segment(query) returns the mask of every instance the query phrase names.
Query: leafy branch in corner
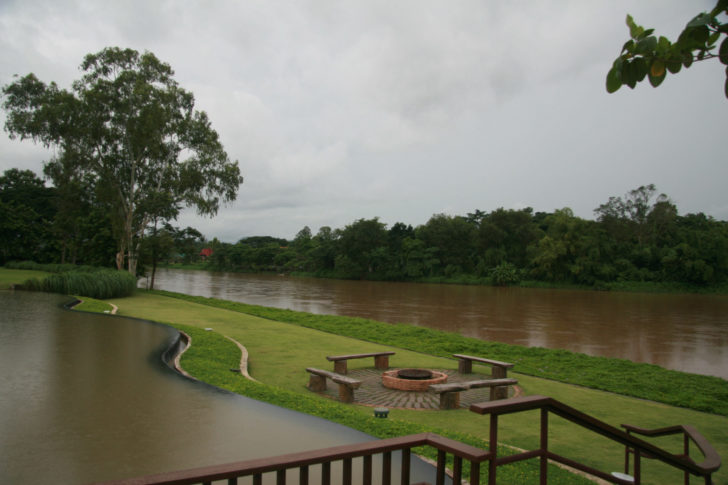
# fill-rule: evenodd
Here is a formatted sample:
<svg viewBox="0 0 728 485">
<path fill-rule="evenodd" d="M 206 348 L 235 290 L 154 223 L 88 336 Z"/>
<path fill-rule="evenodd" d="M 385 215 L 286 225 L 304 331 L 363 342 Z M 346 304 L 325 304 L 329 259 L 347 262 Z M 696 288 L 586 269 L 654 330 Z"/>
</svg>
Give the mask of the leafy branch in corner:
<svg viewBox="0 0 728 485">
<path fill-rule="evenodd" d="M 630 39 L 625 43 L 619 56 L 615 60 L 606 77 L 606 88 L 609 93 L 616 92 L 623 84 L 633 88 L 647 77 L 652 87 L 658 87 L 664 80 L 668 73 L 677 74 L 683 68 L 689 68 L 694 62 L 717 58 L 726 66 L 726 79 L 724 89 L 725 94 L 728 99 L 728 24 L 722 22 L 719 17 L 728 13 L 728 0 L 718 0 L 716 6 L 709 12 L 702 12 L 688 22 L 676 41 L 672 42 L 664 36 L 654 36 L 654 29 L 647 29 L 635 23 L 631 15 L 627 15 L 626 22 L 630 32 Z M 715 49 L 722 37 L 716 54 Z"/>
</svg>

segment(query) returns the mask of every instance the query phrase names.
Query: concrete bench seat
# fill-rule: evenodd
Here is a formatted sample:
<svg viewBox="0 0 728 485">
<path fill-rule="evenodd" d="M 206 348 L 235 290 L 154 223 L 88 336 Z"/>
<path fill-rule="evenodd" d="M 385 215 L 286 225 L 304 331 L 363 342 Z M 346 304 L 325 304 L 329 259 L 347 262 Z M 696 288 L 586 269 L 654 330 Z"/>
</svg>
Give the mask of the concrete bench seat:
<svg viewBox="0 0 728 485">
<path fill-rule="evenodd" d="M 386 351 L 384 352 L 378 352 L 357 354 L 353 354 L 333 356 L 326 356 L 327 360 L 334 362 L 334 372 L 341 374 L 347 374 L 348 371 L 347 366 L 347 361 L 351 359 L 374 357 L 375 367 L 380 370 L 385 370 L 389 368 L 389 356 L 396 353 L 392 351 Z"/>
<path fill-rule="evenodd" d="M 507 371 L 515 366 L 514 364 L 480 357 L 461 354 L 453 354 L 453 357 L 459 359 L 458 368 L 458 372 L 461 374 L 468 374 L 472 373 L 472 364 L 475 362 L 491 366 L 491 377 L 494 379 L 503 379 L 507 378 Z M 504 389 L 498 390 L 498 399 L 503 399 L 507 397 Z"/>
<path fill-rule="evenodd" d="M 508 386 L 517 384 L 517 379 L 507 378 L 503 379 L 494 379 L 480 380 L 458 383 L 434 384 L 429 386 L 428 391 L 439 394 L 440 398 L 440 409 L 455 409 L 459 408 L 460 402 L 460 393 L 469 389 L 482 388 L 490 388 L 490 400 L 494 401 L 502 398 L 498 396 L 505 394 L 507 398 Z"/>
<path fill-rule="evenodd" d="M 325 391 L 327 389 L 326 382 L 327 378 L 338 384 L 339 397 L 342 402 L 350 403 L 354 401 L 354 390 L 359 388 L 362 382 L 344 375 L 329 371 L 309 367 L 305 370 L 310 373 L 309 383 L 307 387 L 311 390 L 317 392 Z"/>
</svg>

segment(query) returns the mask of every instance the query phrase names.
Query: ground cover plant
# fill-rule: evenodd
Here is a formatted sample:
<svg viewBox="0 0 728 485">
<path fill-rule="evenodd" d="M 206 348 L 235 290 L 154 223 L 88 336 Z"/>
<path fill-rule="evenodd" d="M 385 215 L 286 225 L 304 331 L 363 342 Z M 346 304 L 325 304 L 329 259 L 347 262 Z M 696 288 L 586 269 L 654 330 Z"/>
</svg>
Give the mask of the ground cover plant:
<svg viewBox="0 0 728 485">
<path fill-rule="evenodd" d="M 217 333 L 231 337 L 244 344 L 250 353 L 249 370 L 252 376 L 273 389 L 273 395 L 285 391 L 277 404 L 287 406 L 313 398 L 312 406 L 342 405 L 312 394 L 305 386 L 308 380 L 307 366 L 327 366 L 325 355 L 390 350 L 397 351 L 390 361 L 392 367 L 413 366 L 457 369 L 456 360 L 364 341 L 300 326 L 256 317 L 248 314 L 161 297 L 152 293 L 141 292 L 130 298 L 111 300 L 123 315 L 149 319 L 178 326 L 185 325 L 214 330 L 203 334 L 211 338 Z M 615 426 L 625 423 L 651 428 L 677 424 L 692 424 L 706 436 L 722 456 L 728 456 L 728 420 L 724 417 L 618 395 L 512 372 L 526 395 L 541 394 L 558 399 Z M 557 453 L 576 458 L 603 470 L 620 470 L 625 449 L 556 417 L 550 423 L 550 448 Z M 449 412 L 391 409 L 389 423 L 403 421 L 418 424 L 432 430 L 456 431 L 480 439 L 488 437 L 488 419 L 463 409 Z M 537 447 L 538 413 L 521 413 L 501 418 L 500 431 L 502 442 L 525 449 Z M 230 350 L 213 346 L 208 358 L 213 359 L 229 351 L 235 355 L 230 362 L 218 366 L 219 371 L 212 371 L 214 364 L 201 364 L 199 379 L 209 382 L 218 379 L 216 385 L 243 393 L 251 391 L 238 381 L 244 378 L 228 369 L 237 366 L 240 355 L 229 341 L 218 340 Z M 643 462 L 643 472 L 651 479 L 645 483 L 673 483 L 680 479 L 675 471 L 659 463 Z M 368 419 L 373 419 L 371 407 L 348 405 L 342 409 L 360 413 Z M 350 362 L 350 368 L 371 367 L 371 362 L 365 359 Z M 668 441 L 658 443 L 673 451 L 681 451 L 681 444 Z M 724 470 L 713 476 L 718 484 L 728 476 Z M 534 483 L 524 479 L 506 483 Z M 192 347 L 206 345 L 203 341 L 194 343 Z M 186 362 L 189 357 L 183 357 L 183 365 L 190 371 Z M 347 425 L 358 427 L 355 419 Z M 324 417 L 334 419 L 333 413 Z"/>
<path fill-rule="evenodd" d="M 569 351 L 526 347 L 486 341 L 437 330 L 402 324 L 390 324 L 361 318 L 311 314 L 293 311 L 168 292 L 158 290 L 158 294 L 253 315 L 359 339 L 449 358 L 454 353 L 486 355 L 494 359 L 515 363 L 519 373 L 526 374 L 692 409 L 728 416 L 728 382 L 717 377 L 699 375 L 670 370 L 652 364 L 636 363 L 622 359 L 589 356 Z"/>
</svg>

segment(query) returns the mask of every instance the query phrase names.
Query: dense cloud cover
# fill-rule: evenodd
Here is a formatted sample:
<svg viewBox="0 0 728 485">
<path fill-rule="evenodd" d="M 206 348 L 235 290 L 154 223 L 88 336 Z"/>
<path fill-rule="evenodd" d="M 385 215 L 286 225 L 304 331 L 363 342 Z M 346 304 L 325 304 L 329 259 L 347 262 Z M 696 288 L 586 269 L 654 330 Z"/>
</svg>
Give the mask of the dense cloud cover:
<svg viewBox="0 0 728 485">
<path fill-rule="evenodd" d="M 728 219 L 728 165 L 723 152 L 728 105 L 723 95 L 723 68 L 716 62 L 704 62 L 667 79 L 658 90 L 646 84 L 607 95 L 604 77 L 628 35 L 623 19 L 630 12 L 637 22 L 673 39 L 693 15 L 712 7 L 712 2 L 657 1 L 459 2 L 401 1 L 334 2 L 140 1 L 98 2 L 0 0 L 0 85 L 11 83 L 13 74 L 35 73 L 41 80 L 67 87 L 81 75 L 78 67 L 84 55 L 112 45 L 150 51 L 175 69 L 177 82 L 195 94 L 198 109 L 207 111 L 231 158 L 239 160 L 245 180 L 236 202 L 210 221 L 185 213 L 176 224 L 196 226 L 206 237 L 230 241 L 255 234 L 291 238 L 306 224 L 315 232 L 322 226 L 341 227 L 358 219 L 379 216 L 384 223 L 424 224 L 434 213 L 463 214 L 479 209 L 532 207 L 539 212 L 570 206 L 578 216 L 592 218 L 592 210 L 611 197 L 652 182 L 671 197 L 682 213 L 701 211 L 720 219 Z M 51 153 L 28 142 L 13 141 L 0 136 L 0 172 L 12 167 L 39 170 Z"/>
</svg>

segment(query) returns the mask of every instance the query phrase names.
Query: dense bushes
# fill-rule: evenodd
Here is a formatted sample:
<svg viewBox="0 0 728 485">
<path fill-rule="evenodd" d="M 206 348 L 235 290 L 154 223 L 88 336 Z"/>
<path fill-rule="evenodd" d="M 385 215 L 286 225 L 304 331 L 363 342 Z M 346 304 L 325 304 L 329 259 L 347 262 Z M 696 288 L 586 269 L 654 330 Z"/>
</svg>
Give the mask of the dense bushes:
<svg viewBox="0 0 728 485">
<path fill-rule="evenodd" d="M 42 279 L 35 278 L 25 281 L 20 288 L 30 291 L 37 291 L 84 296 L 101 299 L 129 296 L 136 290 L 136 277 L 125 271 L 88 267 L 75 267 L 71 265 L 38 265 L 34 263 L 30 263 L 23 268 L 13 265 L 12 269 L 28 269 L 39 270 L 54 273 Z"/>
<path fill-rule="evenodd" d="M 73 271 L 80 272 L 85 272 L 98 271 L 100 268 L 94 266 L 67 264 L 55 264 L 53 263 L 43 264 L 32 261 L 23 261 L 19 262 L 10 262 L 4 265 L 6 268 L 11 269 L 24 270 L 41 271 L 49 273 L 60 273 Z"/>
<path fill-rule="evenodd" d="M 677 207 L 663 194 L 655 199 L 656 189 L 652 185 L 631 191 L 624 199 L 615 196 L 595 210 L 596 220 L 582 219 L 566 208 L 547 213 L 535 212 L 529 208 L 517 210 L 498 209 L 488 213 L 477 210 L 464 216 L 435 215 L 425 224 L 415 227 L 399 222 L 389 228 L 377 218 L 358 220 L 341 229 L 321 228 L 315 236 L 307 226 L 290 242 L 263 238 L 245 238 L 233 244 L 216 242 L 208 262 L 210 268 L 218 270 L 295 272 L 325 277 L 378 280 L 470 282 L 481 284 L 507 285 L 548 283 L 552 285 L 575 285 L 606 289 L 625 282 L 678 283 L 689 285 L 691 290 L 720 287 L 728 282 L 728 223 L 700 214 L 678 215 Z"/>
</svg>

